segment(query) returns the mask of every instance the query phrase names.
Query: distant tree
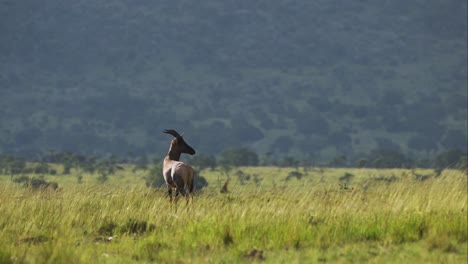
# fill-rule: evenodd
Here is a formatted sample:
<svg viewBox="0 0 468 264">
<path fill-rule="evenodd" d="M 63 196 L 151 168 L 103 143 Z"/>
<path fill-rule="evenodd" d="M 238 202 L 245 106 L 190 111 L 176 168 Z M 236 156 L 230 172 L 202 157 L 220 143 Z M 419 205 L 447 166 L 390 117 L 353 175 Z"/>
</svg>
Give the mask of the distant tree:
<svg viewBox="0 0 468 264">
<path fill-rule="evenodd" d="M 2 174 L 12 175 L 22 173 L 26 168 L 26 162 L 24 159 L 12 156 L 13 155 L 0 155 L 0 172 L 2 172 Z"/>
<path fill-rule="evenodd" d="M 113 175 L 119 167 L 115 158 L 111 157 L 111 158 L 100 161 L 97 165 L 97 167 L 98 173 L 102 174 Z"/>
<path fill-rule="evenodd" d="M 138 170 L 141 170 L 146 171 L 148 168 L 148 159 L 146 155 L 144 155 L 138 159 L 133 169 L 131 170 L 134 172 Z"/>
<path fill-rule="evenodd" d="M 73 167 L 73 163 L 69 160 L 64 160 L 62 166 L 63 164 L 63 170 L 62 174 L 65 174 L 66 175 L 70 174 L 71 168 Z"/>
<path fill-rule="evenodd" d="M 347 160 L 348 160 L 346 155 L 339 155 L 332 159 L 332 162 L 331 160 L 330 165 L 337 167 L 343 167 L 347 165 Z"/>
<path fill-rule="evenodd" d="M 223 151 L 220 156 L 219 165 L 241 166 L 257 166 L 259 162 L 258 155 L 252 150 L 248 148 L 242 147 L 231 147 L 233 148 L 228 148 Z"/>
<path fill-rule="evenodd" d="M 350 181 L 355 177 L 352 173 L 346 172 L 345 174 L 339 177 L 339 181 L 344 183 L 349 184 Z"/>
<path fill-rule="evenodd" d="M 309 157 L 305 157 L 301 162 L 301 165 L 303 169 L 303 170 L 306 174 L 314 165 L 314 157 L 312 156 L 307 156 Z"/>
<path fill-rule="evenodd" d="M 278 166 L 283 167 L 295 167 L 296 169 L 297 170 L 300 164 L 300 160 L 297 159 L 293 157 L 289 156 L 285 156 L 282 160 L 277 163 Z"/>
<path fill-rule="evenodd" d="M 257 174 L 254 174 L 253 177 L 253 181 L 256 185 L 257 187 L 260 186 L 261 182 L 263 181 L 263 177 L 261 177 Z"/>
<path fill-rule="evenodd" d="M 99 183 L 103 183 L 107 181 L 108 179 L 108 175 L 107 168 L 103 167 L 104 166 L 99 166 L 97 171 L 98 171 L 99 176 L 98 177 L 98 181 Z"/>
<path fill-rule="evenodd" d="M 86 156 L 78 155 L 76 158 L 76 162 L 78 166 L 82 169 L 87 172 L 92 173 L 96 170 L 99 165 L 96 157 L 92 156 Z"/>
<path fill-rule="evenodd" d="M 260 165 L 263 166 L 269 166 L 273 164 L 272 153 L 273 152 L 266 152 L 263 156 L 262 154 Z"/>
<path fill-rule="evenodd" d="M 285 179 L 285 181 L 289 181 L 290 179 L 295 178 L 298 180 L 300 180 L 304 175 L 304 174 L 298 171 L 293 171 L 289 172 Z"/>
<path fill-rule="evenodd" d="M 56 152 L 52 150 L 44 157 L 44 159 L 42 160 L 49 162 L 62 164 L 63 168 L 63 170 L 62 174 L 70 174 L 70 170 L 74 167 L 73 166 L 77 164 L 76 159 L 76 155 L 70 152 Z"/>
<path fill-rule="evenodd" d="M 360 168 L 361 168 L 365 167 L 368 162 L 366 159 L 359 159 L 358 161 L 357 159 L 356 165 Z"/>
<path fill-rule="evenodd" d="M 235 173 L 235 174 L 237 177 L 241 185 L 244 185 L 245 183 L 245 181 L 249 181 L 251 179 L 251 175 L 250 175 L 246 173 L 241 170 L 237 170 Z"/>
<path fill-rule="evenodd" d="M 107 159 L 105 159 L 101 161 L 96 165 L 98 174 L 99 174 L 98 181 L 102 183 L 107 181 L 108 180 L 108 176 L 111 175 L 115 174 L 116 170 L 120 169 L 124 169 L 118 165 L 118 162 L 115 156 L 112 156 Z"/>
<path fill-rule="evenodd" d="M 47 162 L 42 161 L 33 167 L 35 168 L 31 169 L 33 170 L 33 173 L 38 174 L 56 174 L 56 171 L 50 168 L 50 167 Z"/>
</svg>

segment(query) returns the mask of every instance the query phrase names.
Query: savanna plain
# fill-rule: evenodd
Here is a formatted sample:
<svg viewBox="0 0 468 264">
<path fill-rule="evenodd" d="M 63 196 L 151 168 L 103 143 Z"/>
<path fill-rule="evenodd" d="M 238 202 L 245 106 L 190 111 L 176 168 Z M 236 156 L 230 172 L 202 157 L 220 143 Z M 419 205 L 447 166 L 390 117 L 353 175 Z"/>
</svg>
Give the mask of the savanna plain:
<svg viewBox="0 0 468 264">
<path fill-rule="evenodd" d="M 230 170 L 206 169 L 200 172 L 209 183 L 208 187 L 198 190 L 189 204 L 181 197 L 176 205 L 170 204 L 165 189 L 146 188 L 143 178 L 147 172 L 141 171 L 132 172 L 131 165 L 125 165 L 104 183 L 99 183 L 96 175 L 83 173 L 78 184 L 75 170 L 69 175 L 43 175 L 44 179 L 57 182 L 60 188 L 34 190 L 13 182 L 8 174 L 0 177 L 0 263 L 241 263 L 245 262 L 272 263 L 467 263 L 467 171 L 449 170 L 438 172 L 433 170 L 309 168 L 241 167 Z M 220 192 L 229 175 L 230 179 L 225 192 Z"/>
</svg>

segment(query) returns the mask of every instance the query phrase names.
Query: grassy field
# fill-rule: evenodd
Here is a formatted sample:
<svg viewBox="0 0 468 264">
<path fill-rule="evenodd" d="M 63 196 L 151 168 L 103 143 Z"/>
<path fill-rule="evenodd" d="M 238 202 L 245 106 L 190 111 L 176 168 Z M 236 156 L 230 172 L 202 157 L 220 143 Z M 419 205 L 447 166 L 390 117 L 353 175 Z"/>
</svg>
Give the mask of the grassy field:
<svg viewBox="0 0 468 264">
<path fill-rule="evenodd" d="M 391 170 L 314 168 L 307 171 L 291 168 L 250 167 L 235 168 L 228 173 L 231 177 L 228 194 L 218 192 L 228 176 L 219 170 L 206 170 L 201 173 L 209 182 L 210 186 L 195 195 L 193 203 L 186 207 L 185 201 L 180 200 L 178 206 L 170 206 L 164 191 L 146 188 L 142 178 L 146 172 L 138 171 L 133 174 L 129 168 L 110 176 L 107 182 L 99 184 L 96 175 L 83 174 L 82 183 L 78 184 L 75 176 L 44 176 L 48 180 L 56 181 L 61 187 L 57 190 L 30 190 L 12 182 L 9 176 L 0 176 L 0 263 L 228 263 L 247 262 L 282 263 L 467 263 L 467 177 L 464 172 L 445 170 L 438 176 L 431 170 Z"/>
</svg>

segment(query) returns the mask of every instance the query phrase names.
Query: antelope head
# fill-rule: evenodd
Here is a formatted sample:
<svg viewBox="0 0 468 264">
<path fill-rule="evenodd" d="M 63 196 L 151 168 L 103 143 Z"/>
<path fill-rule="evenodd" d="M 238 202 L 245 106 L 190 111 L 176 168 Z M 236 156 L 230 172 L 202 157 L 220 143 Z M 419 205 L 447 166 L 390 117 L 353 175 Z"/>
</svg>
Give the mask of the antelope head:
<svg viewBox="0 0 468 264">
<path fill-rule="evenodd" d="M 193 148 L 184 141 L 183 136 L 174 130 L 170 129 L 172 130 L 164 130 L 163 133 L 169 134 L 175 137 L 172 141 L 171 144 L 171 150 L 172 150 L 179 153 L 184 153 L 192 155 L 194 155 L 196 152 Z"/>
</svg>

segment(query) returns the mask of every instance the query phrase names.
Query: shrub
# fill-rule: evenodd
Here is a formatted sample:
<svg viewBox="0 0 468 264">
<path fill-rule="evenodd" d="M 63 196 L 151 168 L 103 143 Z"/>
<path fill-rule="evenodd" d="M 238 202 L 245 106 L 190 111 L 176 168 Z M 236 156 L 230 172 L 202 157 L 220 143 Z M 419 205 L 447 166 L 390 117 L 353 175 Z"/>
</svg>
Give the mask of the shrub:
<svg viewBox="0 0 468 264">
<path fill-rule="evenodd" d="M 195 188 L 196 191 L 201 190 L 208 186 L 208 183 L 206 179 L 201 175 L 195 175 L 195 180 L 194 184 Z"/>
<path fill-rule="evenodd" d="M 295 179 L 299 180 L 304 176 L 303 173 L 296 171 L 293 171 L 289 172 L 289 173 L 285 179 L 287 181 L 293 178 L 297 178 Z"/>
<path fill-rule="evenodd" d="M 157 188 L 161 187 L 166 184 L 165 183 L 162 173 L 162 164 L 160 163 L 153 163 L 149 170 L 144 178 L 146 186 L 149 187 Z"/>
<path fill-rule="evenodd" d="M 245 181 L 249 181 L 251 177 L 250 175 L 246 173 L 241 170 L 237 170 L 239 171 L 236 171 L 235 175 L 237 176 L 239 181 L 241 185 L 244 185 L 245 183 Z"/>
<path fill-rule="evenodd" d="M 45 180 L 41 178 L 30 178 L 27 176 L 21 176 L 13 179 L 13 182 L 18 183 L 22 183 L 24 188 L 39 189 L 41 189 L 50 188 L 54 190 L 58 189 L 58 184 L 55 182 L 48 182 Z"/>
<path fill-rule="evenodd" d="M 350 173 L 346 172 L 344 175 L 339 178 L 339 181 L 342 182 L 349 183 L 354 177 L 354 175 Z"/>
</svg>

